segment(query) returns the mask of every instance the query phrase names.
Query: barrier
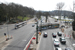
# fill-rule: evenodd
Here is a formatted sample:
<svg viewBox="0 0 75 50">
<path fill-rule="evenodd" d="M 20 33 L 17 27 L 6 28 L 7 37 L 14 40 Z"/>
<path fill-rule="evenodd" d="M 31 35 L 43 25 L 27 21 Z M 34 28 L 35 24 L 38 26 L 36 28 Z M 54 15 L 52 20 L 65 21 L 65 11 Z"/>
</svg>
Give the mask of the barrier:
<svg viewBox="0 0 75 50">
<path fill-rule="evenodd" d="M 71 35 L 65 35 L 65 38 L 71 38 Z"/>
<path fill-rule="evenodd" d="M 34 49 L 33 46 L 33 40 L 37 39 L 34 37 L 30 40 L 30 41 L 26 49 L 27 50 L 33 50 Z"/>
</svg>

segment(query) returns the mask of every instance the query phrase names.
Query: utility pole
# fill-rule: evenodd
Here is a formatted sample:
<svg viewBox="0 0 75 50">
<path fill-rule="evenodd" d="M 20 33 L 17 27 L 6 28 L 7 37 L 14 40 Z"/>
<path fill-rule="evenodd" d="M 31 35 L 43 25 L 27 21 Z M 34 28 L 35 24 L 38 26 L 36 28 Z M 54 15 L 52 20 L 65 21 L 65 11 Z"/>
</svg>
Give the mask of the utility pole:
<svg viewBox="0 0 75 50">
<path fill-rule="evenodd" d="M 9 39 L 9 35 L 8 26 L 7 15 L 6 17 L 7 29 L 8 38 L 6 39 Z"/>
<path fill-rule="evenodd" d="M 37 20 L 36 32 L 36 44 L 38 44 L 38 22 Z"/>
<path fill-rule="evenodd" d="M 47 15 L 46 17 L 46 23 L 47 21 Z"/>
</svg>

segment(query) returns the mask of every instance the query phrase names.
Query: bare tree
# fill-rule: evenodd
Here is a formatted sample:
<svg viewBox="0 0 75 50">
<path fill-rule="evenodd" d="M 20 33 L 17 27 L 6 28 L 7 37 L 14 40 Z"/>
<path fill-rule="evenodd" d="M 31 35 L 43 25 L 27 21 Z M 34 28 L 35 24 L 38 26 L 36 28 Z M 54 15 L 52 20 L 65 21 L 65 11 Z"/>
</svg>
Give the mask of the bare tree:
<svg viewBox="0 0 75 50">
<path fill-rule="evenodd" d="M 58 10 L 62 10 L 62 8 L 63 8 L 65 4 L 62 2 L 58 3 L 57 2 L 57 6 L 56 4 Z"/>
<path fill-rule="evenodd" d="M 58 10 L 61 11 L 62 11 L 62 7 L 63 8 L 65 4 L 62 2 L 58 3 L 57 2 L 57 6 L 56 4 Z M 59 16 L 59 17 L 61 23 L 61 13 Z M 58 11 L 58 13 L 59 13 L 59 12 Z"/>
</svg>

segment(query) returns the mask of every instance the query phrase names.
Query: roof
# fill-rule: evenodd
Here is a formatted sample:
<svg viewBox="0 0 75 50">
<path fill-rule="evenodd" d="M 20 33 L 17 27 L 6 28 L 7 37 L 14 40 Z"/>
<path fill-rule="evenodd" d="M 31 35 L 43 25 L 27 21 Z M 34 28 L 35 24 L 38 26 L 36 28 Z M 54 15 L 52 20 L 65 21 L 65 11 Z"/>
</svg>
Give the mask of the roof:
<svg viewBox="0 0 75 50">
<path fill-rule="evenodd" d="M 46 34 L 47 34 L 47 32 L 43 33 Z"/>
<path fill-rule="evenodd" d="M 60 41 L 57 39 L 55 39 L 55 41 Z"/>
</svg>

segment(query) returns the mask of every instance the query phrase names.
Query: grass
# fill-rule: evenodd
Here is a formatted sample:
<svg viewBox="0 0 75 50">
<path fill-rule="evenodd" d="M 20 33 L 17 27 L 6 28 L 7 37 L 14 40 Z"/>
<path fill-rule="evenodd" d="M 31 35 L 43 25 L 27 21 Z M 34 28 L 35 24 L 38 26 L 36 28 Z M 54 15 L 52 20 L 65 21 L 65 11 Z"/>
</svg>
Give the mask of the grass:
<svg viewBox="0 0 75 50">
<path fill-rule="evenodd" d="M 24 17 L 23 21 L 26 20 L 31 19 L 28 17 Z"/>
<path fill-rule="evenodd" d="M 21 20 L 22 20 L 22 17 L 23 19 L 23 21 L 30 19 L 29 17 L 25 17 L 23 18 L 22 16 L 18 16 L 17 18 Z"/>
</svg>

